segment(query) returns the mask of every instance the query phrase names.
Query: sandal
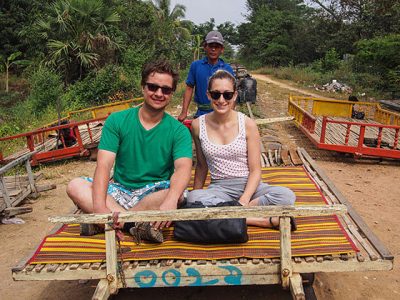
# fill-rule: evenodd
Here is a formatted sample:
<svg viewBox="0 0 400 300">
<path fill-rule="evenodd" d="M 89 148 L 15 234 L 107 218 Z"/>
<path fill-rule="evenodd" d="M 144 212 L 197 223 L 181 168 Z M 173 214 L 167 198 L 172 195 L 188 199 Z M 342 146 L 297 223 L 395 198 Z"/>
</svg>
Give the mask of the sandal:
<svg viewBox="0 0 400 300">
<path fill-rule="evenodd" d="M 294 217 L 290 217 L 291 232 L 292 231 L 296 231 L 297 229 L 297 225 Z M 279 230 L 280 229 L 279 224 L 279 223 L 276 225 L 273 224 L 272 220 L 273 216 L 269 217 L 269 223 L 271 224 L 271 228 L 275 230 Z"/>
<path fill-rule="evenodd" d="M 82 223 L 84 224 L 80 224 L 80 235 L 83 236 L 91 236 L 104 232 L 104 228 L 101 228 L 99 225 L 95 224 L 90 224 Z"/>
<path fill-rule="evenodd" d="M 163 235 L 161 230 L 156 230 L 151 226 L 149 222 L 136 222 L 134 227 L 130 228 L 129 231 L 137 245 L 139 245 L 140 244 L 142 239 L 145 240 L 152 242 L 158 243 L 162 243 L 164 240 Z"/>
</svg>

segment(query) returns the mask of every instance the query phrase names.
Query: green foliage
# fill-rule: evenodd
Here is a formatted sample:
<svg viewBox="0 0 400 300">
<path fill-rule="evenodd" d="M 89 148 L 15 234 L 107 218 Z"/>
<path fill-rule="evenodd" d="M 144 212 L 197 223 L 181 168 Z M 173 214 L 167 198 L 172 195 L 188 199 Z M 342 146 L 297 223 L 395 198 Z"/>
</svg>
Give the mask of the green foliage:
<svg viewBox="0 0 400 300">
<path fill-rule="evenodd" d="M 63 92 L 62 86 L 62 82 L 61 78 L 57 73 L 50 69 L 45 67 L 41 67 L 29 78 L 29 80 L 31 87 L 31 92 L 28 98 L 28 101 L 31 107 L 31 112 L 36 115 L 43 113 L 49 106 L 54 107 L 57 105 L 57 101 L 61 96 Z"/>
<path fill-rule="evenodd" d="M 122 74 L 122 68 L 114 65 L 109 65 L 96 72 L 93 72 L 84 79 L 72 85 L 70 85 L 62 100 L 64 109 L 69 110 L 73 110 L 87 107 L 100 105 L 108 102 L 109 98 L 110 97 L 119 92 L 124 92 L 129 90 L 130 84 Z"/>
<path fill-rule="evenodd" d="M 123 72 L 129 85 L 133 91 L 137 94 L 140 92 L 141 72 L 143 64 L 151 58 L 153 54 L 150 50 L 143 48 L 137 48 L 133 46 L 128 48 L 127 48 L 122 57 L 122 66 Z"/>
<path fill-rule="evenodd" d="M 241 45 L 239 54 L 242 60 L 246 62 L 256 62 L 276 66 L 282 66 L 287 65 L 292 62 L 296 63 L 301 62 L 308 57 L 303 53 L 308 49 L 308 45 L 303 42 L 308 40 L 303 33 L 307 31 L 303 29 L 307 23 L 307 9 L 297 1 L 293 0 L 287 0 L 283 1 L 247 1 L 250 12 L 248 18 L 249 22 L 241 24 L 238 28 Z M 300 50 L 298 54 L 296 52 Z"/>
<path fill-rule="evenodd" d="M 321 59 L 321 66 L 323 71 L 333 71 L 339 68 L 340 64 L 341 61 L 338 53 L 337 53 L 335 48 L 333 48 L 326 52 L 326 53 L 323 59 Z"/>
<path fill-rule="evenodd" d="M 400 34 L 393 34 L 368 40 L 361 40 L 356 45 L 357 51 L 354 57 L 354 67 L 357 72 L 368 73 L 380 78 L 378 88 L 382 90 L 387 90 L 391 91 L 393 95 L 400 95 L 400 58 L 398 54 L 400 51 Z"/>
<path fill-rule="evenodd" d="M 46 62 L 61 71 L 64 76 L 65 82 L 70 82 L 83 76 L 85 72 L 105 64 L 113 60 L 114 56 L 114 51 L 120 47 L 119 40 L 112 35 L 113 26 L 119 22 L 119 16 L 112 7 L 108 7 L 102 0 L 58 0 L 50 6 L 48 15 L 40 19 L 35 23 L 35 27 L 37 34 L 47 40 L 47 55 Z"/>
</svg>

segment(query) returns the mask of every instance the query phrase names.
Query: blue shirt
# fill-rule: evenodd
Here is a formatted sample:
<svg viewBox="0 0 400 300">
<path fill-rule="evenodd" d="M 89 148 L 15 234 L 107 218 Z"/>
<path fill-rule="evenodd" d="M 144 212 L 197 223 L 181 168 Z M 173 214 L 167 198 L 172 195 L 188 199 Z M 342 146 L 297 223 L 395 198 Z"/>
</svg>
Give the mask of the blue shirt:
<svg viewBox="0 0 400 300">
<path fill-rule="evenodd" d="M 214 65 L 208 64 L 208 58 L 204 57 L 203 59 L 195 61 L 191 64 L 186 82 L 187 85 L 191 87 L 195 87 L 194 101 L 198 104 L 210 105 L 210 102 L 206 94 L 207 90 L 208 80 L 217 70 L 221 69 L 230 72 L 234 77 L 234 72 L 231 66 L 223 61 L 222 59 L 218 59 L 218 62 Z M 200 108 L 196 113 L 196 117 L 202 114 L 212 111 L 211 109 L 205 110 Z"/>
</svg>

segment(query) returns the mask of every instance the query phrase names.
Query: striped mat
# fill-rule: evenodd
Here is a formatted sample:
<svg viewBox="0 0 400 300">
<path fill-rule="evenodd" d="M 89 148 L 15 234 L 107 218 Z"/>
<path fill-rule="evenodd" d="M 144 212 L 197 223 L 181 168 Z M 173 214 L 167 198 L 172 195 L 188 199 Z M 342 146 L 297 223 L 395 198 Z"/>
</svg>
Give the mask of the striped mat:
<svg viewBox="0 0 400 300">
<path fill-rule="evenodd" d="M 186 259 L 197 260 L 209 260 L 239 258 L 274 258 L 280 256 L 279 231 L 250 226 L 248 230 L 249 242 L 242 244 L 218 245 L 219 244 L 206 245 L 181 242 L 173 240 L 173 228 L 164 229 L 165 243 L 159 244 L 143 243 L 139 246 L 135 244 L 130 236 L 126 234 L 121 246 L 127 250 L 123 255 L 124 260 Z M 325 217 L 308 217 L 296 218 L 298 230 L 292 233 L 292 256 L 305 256 L 337 254 L 350 254 L 358 250 L 347 235 L 336 216 L 327 216 Z M 80 237 L 79 232 L 79 225 L 64 225 L 59 231 L 46 237 L 30 261 L 31 264 L 56 263 L 70 263 L 103 262 L 105 258 L 105 246 L 104 233 L 91 237 Z M 303 167 L 281 167 L 277 168 L 263 168 L 262 179 L 272 185 L 281 185 L 291 188 L 295 193 L 297 197 L 296 205 L 316 205 L 326 204 L 325 200 L 316 186 Z"/>
</svg>

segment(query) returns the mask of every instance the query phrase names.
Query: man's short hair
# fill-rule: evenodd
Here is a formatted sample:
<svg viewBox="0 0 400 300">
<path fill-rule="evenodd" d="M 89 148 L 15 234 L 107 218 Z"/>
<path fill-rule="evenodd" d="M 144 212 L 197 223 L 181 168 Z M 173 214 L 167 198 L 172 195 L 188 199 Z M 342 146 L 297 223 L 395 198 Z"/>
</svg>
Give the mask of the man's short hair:
<svg viewBox="0 0 400 300">
<path fill-rule="evenodd" d="M 173 85 L 172 87 L 175 92 L 179 78 L 179 74 L 178 73 L 173 67 L 169 61 L 161 59 L 163 60 L 158 60 L 149 62 L 144 65 L 142 71 L 142 75 L 141 82 L 142 88 L 146 83 L 147 81 L 149 76 L 154 73 L 168 74 L 172 76 L 173 80 Z"/>
</svg>

